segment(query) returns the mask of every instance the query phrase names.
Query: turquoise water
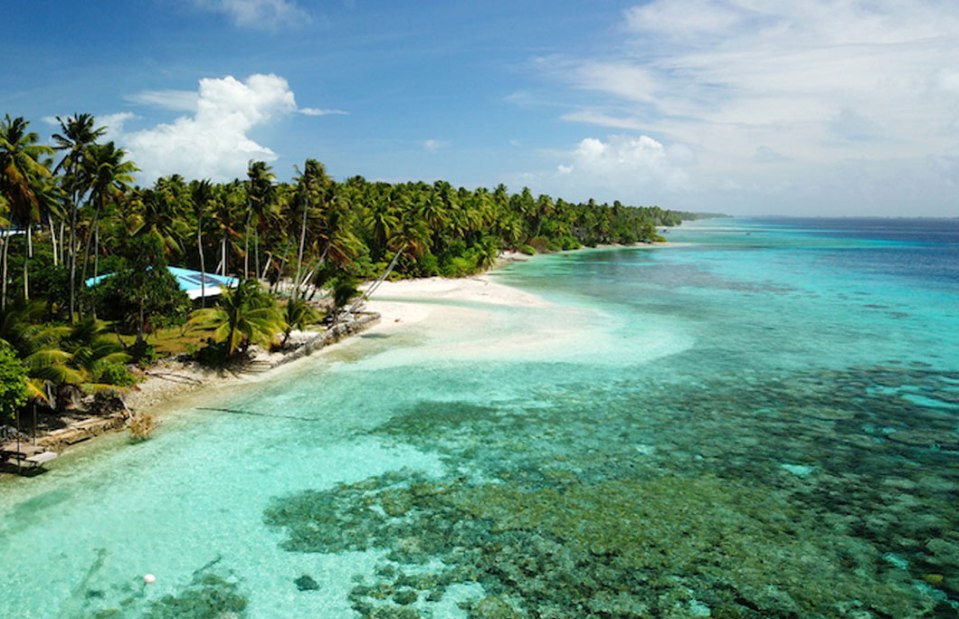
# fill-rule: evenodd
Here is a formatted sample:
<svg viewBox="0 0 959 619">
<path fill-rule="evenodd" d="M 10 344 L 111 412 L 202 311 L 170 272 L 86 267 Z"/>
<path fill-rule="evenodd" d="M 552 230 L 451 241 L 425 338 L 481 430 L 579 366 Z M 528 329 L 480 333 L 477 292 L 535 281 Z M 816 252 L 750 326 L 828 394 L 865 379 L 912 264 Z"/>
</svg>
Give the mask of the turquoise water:
<svg viewBox="0 0 959 619">
<path fill-rule="evenodd" d="M 496 280 L 539 294 L 551 304 L 541 307 L 458 306 L 470 319 L 355 338 L 335 351 L 195 402 L 182 414 L 169 415 L 153 440 L 131 447 L 121 435 L 63 457 L 44 475 L 0 485 L 0 617 L 958 617 L 959 609 L 959 232 L 956 222 L 883 222 L 856 220 L 709 220 L 669 232 L 676 248 L 585 251 L 540 257 L 495 273 Z"/>
</svg>

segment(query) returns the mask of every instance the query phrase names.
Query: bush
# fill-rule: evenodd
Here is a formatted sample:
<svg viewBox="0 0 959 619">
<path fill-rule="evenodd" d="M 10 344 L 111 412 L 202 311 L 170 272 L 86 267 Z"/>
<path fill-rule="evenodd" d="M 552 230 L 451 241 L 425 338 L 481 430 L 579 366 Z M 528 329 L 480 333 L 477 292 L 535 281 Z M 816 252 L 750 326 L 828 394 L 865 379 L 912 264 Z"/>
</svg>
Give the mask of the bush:
<svg viewBox="0 0 959 619">
<path fill-rule="evenodd" d="M 136 384 L 137 380 L 136 376 L 128 369 L 126 365 L 119 363 L 111 363 L 102 367 L 97 376 L 96 381 L 101 383 L 123 387 L 128 387 Z"/>
<path fill-rule="evenodd" d="M 26 369 L 11 347 L 4 341 L 0 339 L 0 420 L 7 418 L 13 418 L 17 410 L 26 403 L 27 399 L 26 383 L 27 373 Z"/>
</svg>

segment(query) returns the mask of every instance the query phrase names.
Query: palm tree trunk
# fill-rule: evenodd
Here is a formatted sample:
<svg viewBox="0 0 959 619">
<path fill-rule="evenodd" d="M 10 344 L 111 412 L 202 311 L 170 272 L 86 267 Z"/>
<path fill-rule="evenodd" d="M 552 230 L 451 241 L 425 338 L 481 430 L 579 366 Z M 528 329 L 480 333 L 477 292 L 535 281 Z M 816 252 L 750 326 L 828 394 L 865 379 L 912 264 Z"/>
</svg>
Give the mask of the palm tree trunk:
<svg viewBox="0 0 959 619">
<path fill-rule="evenodd" d="M 226 277 L 227 267 L 227 234 L 225 230 L 221 243 L 221 275 Z"/>
<path fill-rule="evenodd" d="M 244 257 L 244 268 L 243 277 L 244 279 L 248 278 L 249 266 L 249 255 L 250 223 L 251 217 L 248 213 L 245 225 Z"/>
<path fill-rule="evenodd" d="M 52 253 L 53 266 L 58 266 L 58 248 L 56 232 L 52 215 L 48 219 L 51 237 Z"/>
<path fill-rule="evenodd" d="M 78 207 L 77 202 L 79 197 L 74 191 L 74 200 L 72 204 L 69 255 L 70 260 L 69 307 L 69 321 L 71 325 L 75 322 L 76 296 L 76 238 L 77 216 Z"/>
<path fill-rule="evenodd" d="M 272 262 L 273 255 L 272 252 L 266 252 L 267 259 L 264 264 L 262 272 L 259 279 L 266 280 L 271 262 Z"/>
<path fill-rule="evenodd" d="M 24 301 L 29 301 L 29 262 L 33 252 L 32 249 L 32 225 L 27 224 L 26 237 L 27 241 L 26 250 L 24 258 L 23 271 Z"/>
<path fill-rule="evenodd" d="M 296 275 L 294 279 L 294 287 L 291 293 L 291 300 L 295 301 L 297 297 L 304 250 L 305 246 L 305 237 L 308 209 L 307 205 L 303 204 L 303 214 L 300 237 Z"/>
<path fill-rule="evenodd" d="M 84 259 L 83 263 L 81 281 L 86 282 L 88 265 L 91 253 L 91 247 L 94 243 L 99 223 L 100 206 L 98 205 L 95 211 L 93 222 L 91 228 L 92 232 L 88 236 L 84 253 Z"/>
<path fill-rule="evenodd" d="M 202 219 L 198 219 L 197 243 L 201 277 L 201 307 L 205 307 L 205 266 L 204 253 L 202 247 Z"/>
<path fill-rule="evenodd" d="M 99 224 L 98 221 L 94 229 L 94 240 L 93 275 L 94 280 L 98 276 L 99 238 Z M 96 320 L 96 305 L 94 303 L 92 310 L 93 316 Z"/>
<path fill-rule="evenodd" d="M 287 260 L 288 253 L 292 238 L 288 238 L 287 243 L 284 249 L 280 263 L 278 269 L 278 274 L 276 283 L 274 285 L 274 289 L 272 292 L 275 294 L 279 289 L 280 284 Z"/>
<path fill-rule="evenodd" d="M 254 229 L 254 244 L 255 266 L 255 272 L 254 270 L 255 277 L 258 277 L 260 270 L 260 262 L 258 244 L 258 231 Z"/>
<path fill-rule="evenodd" d="M 2 254 L 2 292 L 0 292 L 0 312 L 5 311 L 6 307 L 7 285 L 7 256 L 10 238 L 9 232 L 11 231 L 8 228 L 3 234 Z"/>
</svg>

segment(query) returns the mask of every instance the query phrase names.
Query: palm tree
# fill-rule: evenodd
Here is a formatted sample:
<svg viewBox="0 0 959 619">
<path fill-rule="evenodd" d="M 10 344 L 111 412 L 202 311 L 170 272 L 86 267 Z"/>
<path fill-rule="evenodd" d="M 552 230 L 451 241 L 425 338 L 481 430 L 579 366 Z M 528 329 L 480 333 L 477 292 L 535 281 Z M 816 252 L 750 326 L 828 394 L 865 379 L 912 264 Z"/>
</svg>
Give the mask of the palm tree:
<svg viewBox="0 0 959 619">
<path fill-rule="evenodd" d="M 231 237 L 238 238 L 239 234 L 235 228 L 238 214 L 245 198 L 245 191 L 238 180 L 231 183 L 217 186 L 215 191 L 216 195 L 213 205 L 213 215 L 221 234 L 220 249 L 220 274 L 226 276 L 229 271 L 229 250 Z"/>
<path fill-rule="evenodd" d="M 137 213 L 132 232 L 136 235 L 155 233 L 162 239 L 165 254 L 169 256 L 183 254 L 181 240 L 190 235 L 187 224 L 182 217 L 183 213 L 192 202 L 185 187 L 180 187 L 180 179 L 172 178 L 158 178 L 153 188 L 140 190 L 137 205 Z"/>
<path fill-rule="evenodd" d="M 91 233 L 87 240 L 81 279 L 86 280 L 88 262 L 92 246 L 94 254 L 98 253 L 99 223 L 100 215 L 109 202 L 117 202 L 124 197 L 135 179 L 134 174 L 138 169 L 132 161 L 124 161 L 126 152 L 111 141 L 104 144 L 94 144 L 90 146 L 84 165 L 87 175 L 90 180 L 90 191 L 89 202 L 95 206 Z M 96 258 L 93 277 L 97 276 Z"/>
<path fill-rule="evenodd" d="M 393 233 L 399 226 L 399 219 L 391 201 L 384 199 L 373 200 L 366 210 L 363 224 L 371 232 L 374 258 L 378 258 L 382 256 L 389 240 Z"/>
<path fill-rule="evenodd" d="M 54 134 L 55 150 L 64 151 L 64 156 L 53 172 L 63 172 L 62 180 L 64 193 L 67 198 L 66 210 L 69 214 L 70 222 L 68 254 L 70 274 L 69 289 L 69 318 L 71 323 L 75 320 L 76 296 L 76 259 L 77 245 L 76 240 L 78 212 L 82 196 L 86 194 L 89 188 L 89 180 L 86 175 L 85 161 L 91 147 L 106 131 L 106 127 L 95 127 L 95 118 L 91 115 L 83 112 L 64 119 L 57 117 L 62 132 Z M 63 227 L 61 222 L 61 245 L 63 240 Z"/>
<path fill-rule="evenodd" d="M 38 144 L 38 134 L 26 131 L 29 123 L 21 117 L 12 119 L 8 114 L 0 123 L 0 192 L 5 200 L 11 222 L 14 226 L 24 229 L 27 235 L 27 245 L 24 258 L 24 298 L 29 299 L 29 260 L 31 252 L 31 235 L 33 225 L 40 222 L 40 201 L 36 192 L 41 185 L 40 179 L 50 177 L 50 170 L 41 160 L 42 155 L 53 154 L 50 147 Z M 3 246 L 2 269 L 3 282 L 0 297 L 0 311 L 6 308 L 7 286 L 7 258 L 9 250 L 9 236 Z"/>
<path fill-rule="evenodd" d="M 309 159 L 305 161 L 304 170 L 296 180 L 295 206 L 301 210 L 301 225 L 297 267 L 290 299 L 296 300 L 301 281 L 301 276 L 306 238 L 307 222 L 311 209 L 317 208 L 323 212 L 326 202 L 326 193 L 329 187 L 330 180 L 325 171 L 323 164 L 313 159 Z"/>
<path fill-rule="evenodd" d="M 256 280 L 250 279 L 241 281 L 235 289 L 224 291 L 216 307 L 199 309 L 193 312 L 184 329 L 213 328 L 213 341 L 220 343 L 226 342 L 228 355 L 232 357 L 238 352 L 244 352 L 250 344 L 269 344 L 277 334 L 285 330 L 285 322 L 277 306 L 274 298 L 264 293 Z"/>
<path fill-rule="evenodd" d="M 321 318 L 320 314 L 306 301 L 302 299 L 290 299 L 287 303 L 284 309 L 284 319 L 286 326 L 284 330 L 284 336 L 281 344 L 281 348 L 285 346 L 293 329 L 302 330 L 311 324 L 319 322 Z"/>
<path fill-rule="evenodd" d="M 197 229 L 196 238 L 198 255 L 201 277 L 201 304 L 204 308 L 206 301 L 205 286 L 205 262 L 202 239 L 203 223 L 204 214 L 210 209 L 215 197 L 211 181 L 207 180 L 194 182 L 191 186 L 191 201 L 194 215 L 197 221 Z"/>
<path fill-rule="evenodd" d="M 254 236 L 255 266 L 257 277 L 260 271 L 259 266 L 259 226 L 266 219 L 266 215 L 272 203 L 275 193 L 273 182 L 275 178 L 271 168 L 264 161 L 250 161 L 248 167 L 248 179 L 246 184 L 247 194 L 247 208 L 244 255 L 244 278 L 249 272 L 249 238 L 251 225 L 253 226 Z"/>
</svg>

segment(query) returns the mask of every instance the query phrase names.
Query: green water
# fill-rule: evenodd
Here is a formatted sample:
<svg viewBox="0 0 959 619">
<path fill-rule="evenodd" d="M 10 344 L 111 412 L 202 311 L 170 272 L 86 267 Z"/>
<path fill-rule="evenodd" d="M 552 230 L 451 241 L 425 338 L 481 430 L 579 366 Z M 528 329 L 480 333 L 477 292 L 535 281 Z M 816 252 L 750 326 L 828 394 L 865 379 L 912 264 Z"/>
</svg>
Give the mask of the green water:
<svg viewBox="0 0 959 619">
<path fill-rule="evenodd" d="M 496 273 L 497 280 L 539 294 L 551 304 L 541 307 L 458 306 L 469 318 L 356 338 L 338 349 L 237 388 L 215 393 L 196 405 L 259 413 L 255 416 L 199 409 L 168 417 L 154 439 L 133 447 L 119 436 L 58 462 L 46 474 L 1 486 L 0 552 L 17 566 L 0 571 L 0 617 L 959 617 L 959 285 L 935 269 L 910 278 L 882 265 L 915 259 L 913 242 L 752 222 L 706 222 L 670 234 L 694 245 L 665 249 L 625 249 L 546 256 Z M 932 244 L 926 262 L 944 250 Z"/>
</svg>

